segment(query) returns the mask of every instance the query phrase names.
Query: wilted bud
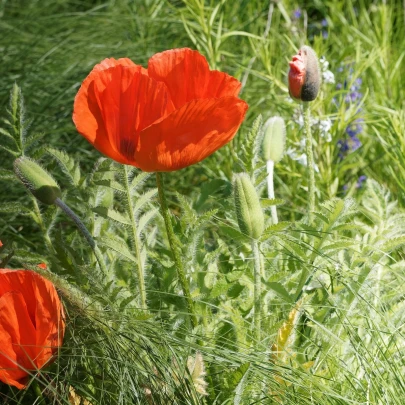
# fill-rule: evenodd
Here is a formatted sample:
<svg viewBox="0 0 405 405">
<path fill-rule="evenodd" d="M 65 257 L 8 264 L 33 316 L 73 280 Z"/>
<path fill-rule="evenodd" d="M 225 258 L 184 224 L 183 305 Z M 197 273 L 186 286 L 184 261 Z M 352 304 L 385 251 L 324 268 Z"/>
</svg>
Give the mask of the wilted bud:
<svg viewBox="0 0 405 405">
<path fill-rule="evenodd" d="M 61 192 L 56 182 L 49 173 L 44 170 L 38 163 L 26 157 L 20 157 L 14 163 L 14 170 L 17 176 L 35 197 L 44 204 L 52 205 L 57 198 L 61 197 Z"/>
<path fill-rule="evenodd" d="M 289 61 L 290 69 L 288 77 L 289 83 L 289 90 L 291 97 L 304 101 L 313 101 L 317 96 L 319 91 L 321 79 L 319 65 L 317 56 L 313 49 L 308 46 L 304 46 L 298 51 L 298 55 L 293 56 L 291 63 Z"/>
<path fill-rule="evenodd" d="M 264 134 L 262 146 L 263 157 L 266 161 L 270 160 L 277 164 L 282 158 L 285 150 L 286 132 L 285 124 L 283 118 L 277 116 L 271 118 L 265 123 L 264 128 Z"/>
<path fill-rule="evenodd" d="M 234 176 L 234 195 L 237 218 L 240 230 L 249 237 L 256 239 L 260 238 L 264 230 L 264 216 L 256 190 L 250 179 L 249 175 L 245 173 L 241 173 Z"/>
</svg>

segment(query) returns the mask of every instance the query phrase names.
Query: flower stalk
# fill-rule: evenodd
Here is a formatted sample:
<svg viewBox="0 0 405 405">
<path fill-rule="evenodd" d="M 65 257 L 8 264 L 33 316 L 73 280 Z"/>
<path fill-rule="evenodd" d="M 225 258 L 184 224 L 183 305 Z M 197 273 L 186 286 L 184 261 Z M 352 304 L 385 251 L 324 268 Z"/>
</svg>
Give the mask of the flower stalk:
<svg viewBox="0 0 405 405">
<path fill-rule="evenodd" d="M 101 252 L 97 246 L 95 241 L 92 236 L 78 216 L 59 198 L 55 199 L 54 204 L 60 208 L 66 215 L 70 217 L 77 227 L 79 231 L 84 237 L 93 251 L 95 255 L 101 270 L 105 276 L 108 272 Z"/>
<path fill-rule="evenodd" d="M 308 219 L 311 223 L 312 215 L 315 209 L 315 170 L 313 152 L 312 143 L 313 145 L 310 118 L 310 105 L 308 102 L 304 102 L 304 129 L 306 141 L 306 150 L 308 169 L 308 192 L 309 196 L 308 203 Z"/>
<path fill-rule="evenodd" d="M 267 163 L 267 171 L 268 177 L 267 175 L 268 195 L 269 199 L 273 199 L 275 198 L 274 189 L 274 161 L 272 160 L 268 160 Z M 272 205 L 271 208 L 271 213 L 273 225 L 278 223 L 278 218 L 276 205 Z"/>
<path fill-rule="evenodd" d="M 188 283 L 179 251 L 176 239 L 171 221 L 170 214 L 167 204 L 164 187 L 163 174 L 160 172 L 156 172 L 156 176 L 159 199 L 161 211 L 164 220 L 169 242 L 176 268 L 177 274 L 183 293 L 185 297 L 192 327 L 194 328 L 198 325 L 196 314 L 195 315 L 194 303 L 191 297 L 190 288 Z"/>
<path fill-rule="evenodd" d="M 261 283 L 261 261 L 259 247 L 257 240 L 252 240 L 252 250 L 254 258 L 254 337 L 256 346 L 260 345 L 261 337 Z"/>
<path fill-rule="evenodd" d="M 145 283 L 144 276 L 144 270 L 141 255 L 141 246 L 139 236 L 137 230 L 137 226 L 133 208 L 128 177 L 128 170 L 126 165 L 123 165 L 124 171 L 124 182 L 126 193 L 128 209 L 130 218 L 133 237 L 134 245 L 137 261 L 137 273 L 139 288 L 140 299 L 140 303 L 141 309 L 147 310 L 146 295 Z"/>
</svg>

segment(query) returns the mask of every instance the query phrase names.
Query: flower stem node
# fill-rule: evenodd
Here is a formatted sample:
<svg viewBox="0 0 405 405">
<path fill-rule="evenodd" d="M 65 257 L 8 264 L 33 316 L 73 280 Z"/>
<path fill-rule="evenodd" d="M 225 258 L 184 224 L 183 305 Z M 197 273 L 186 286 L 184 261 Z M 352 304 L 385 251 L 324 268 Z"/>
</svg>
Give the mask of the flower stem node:
<svg viewBox="0 0 405 405">
<path fill-rule="evenodd" d="M 277 164 L 282 158 L 284 154 L 285 149 L 286 137 L 286 129 L 284 120 L 280 117 L 276 116 L 271 118 L 265 123 L 264 128 L 264 134 L 262 146 L 262 151 L 264 160 L 268 162 L 270 160 Z"/>
<path fill-rule="evenodd" d="M 263 232 L 265 223 L 263 211 L 261 207 L 258 195 L 254 186 L 248 174 L 246 173 L 239 173 L 234 176 L 234 193 L 236 213 L 240 230 L 246 235 L 254 239 L 259 239 Z"/>
<path fill-rule="evenodd" d="M 319 92 L 321 81 L 320 70 L 317 55 L 311 47 L 307 46 L 303 46 L 298 52 L 298 54 L 293 57 L 291 62 L 289 62 L 290 68 L 288 76 L 290 96 L 295 99 L 307 102 L 315 100 Z"/>
<path fill-rule="evenodd" d="M 14 161 L 14 169 L 15 173 L 29 191 L 40 201 L 45 204 L 50 205 L 54 204 L 55 200 L 61 196 L 61 190 L 56 182 L 49 173 L 33 160 L 26 157 L 21 157 Z"/>
</svg>

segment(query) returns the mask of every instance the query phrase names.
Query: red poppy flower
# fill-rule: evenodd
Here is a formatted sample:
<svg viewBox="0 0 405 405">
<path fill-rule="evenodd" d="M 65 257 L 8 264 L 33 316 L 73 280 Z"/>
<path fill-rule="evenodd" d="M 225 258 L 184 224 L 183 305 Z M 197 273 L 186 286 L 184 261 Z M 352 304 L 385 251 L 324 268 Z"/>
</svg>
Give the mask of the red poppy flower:
<svg viewBox="0 0 405 405">
<path fill-rule="evenodd" d="M 54 286 L 51 282 L 32 271 L 0 269 L 0 380 L 5 383 L 21 389 L 25 387 L 27 378 L 31 373 L 40 369 L 50 362 L 58 349 L 62 344 L 65 326 L 62 306 Z"/>
<path fill-rule="evenodd" d="M 293 56 L 292 61 L 289 62 L 290 68 L 288 77 L 289 83 L 289 90 L 291 97 L 300 100 L 308 102 L 308 101 L 312 101 L 317 97 L 320 86 L 320 76 L 318 60 L 317 56 L 313 49 L 308 46 L 303 46 L 298 52 L 298 54 Z"/>
<path fill-rule="evenodd" d="M 242 84 L 233 77 L 218 71 L 211 71 L 205 58 L 199 52 L 186 48 L 171 50 L 156 54 L 149 60 L 147 70 L 126 58 L 120 59 L 106 59 L 94 67 L 90 74 L 84 81 L 75 99 L 74 105 L 73 120 L 79 132 L 102 153 L 121 163 L 135 166 L 145 171 L 171 171 L 180 169 L 199 162 L 230 141 L 236 133 L 244 118 L 248 105 L 237 97 Z"/>
</svg>

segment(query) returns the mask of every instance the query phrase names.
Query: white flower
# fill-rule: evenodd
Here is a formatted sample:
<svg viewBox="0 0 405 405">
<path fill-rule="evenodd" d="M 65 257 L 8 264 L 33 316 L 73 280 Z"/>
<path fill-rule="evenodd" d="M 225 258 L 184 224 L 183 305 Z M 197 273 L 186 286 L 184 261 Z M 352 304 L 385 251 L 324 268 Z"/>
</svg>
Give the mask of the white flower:
<svg viewBox="0 0 405 405">
<path fill-rule="evenodd" d="M 335 82 L 335 77 L 333 73 L 329 70 L 325 70 L 327 71 L 322 72 L 323 82 L 327 84 L 334 84 Z"/>
</svg>

